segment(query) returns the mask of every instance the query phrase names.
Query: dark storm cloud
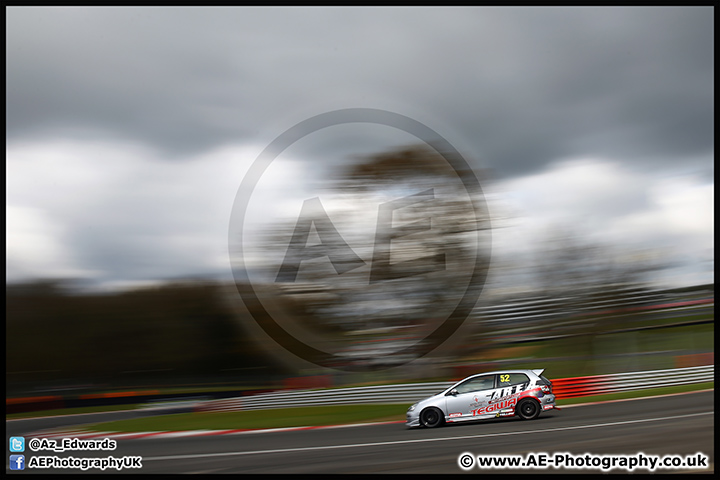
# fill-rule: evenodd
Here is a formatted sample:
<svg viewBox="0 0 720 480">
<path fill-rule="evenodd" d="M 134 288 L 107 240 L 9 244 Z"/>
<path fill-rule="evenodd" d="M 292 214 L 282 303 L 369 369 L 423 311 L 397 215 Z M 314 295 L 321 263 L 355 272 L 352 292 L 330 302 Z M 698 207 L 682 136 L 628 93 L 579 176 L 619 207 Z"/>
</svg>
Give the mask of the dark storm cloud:
<svg viewBox="0 0 720 480">
<path fill-rule="evenodd" d="M 501 175 L 526 173 L 544 168 L 551 159 L 575 156 L 591 156 L 644 159 L 653 162 L 675 162 L 677 158 L 710 153 L 713 147 L 713 29 L 708 10 L 648 9 L 543 9 L 531 11 L 523 10 L 507 16 L 506 26 L 511 27 L 500 36 L 486 56 L 475 57 L 491 59 L 476 81 L 476 112 L 462 111 L 468 136 L 476 136 L 491 166 Z"/>
<path fill-rule="evenodd" d="M 455 132 L 498 177 L 510 177 L 541 170 L 556 159 L 577 156 L 632 158 L 656 166 L 707 154 L 713 150 L 713 10 L 709 8 L 482 8 L 414 9 L 392 8 L 329 9 L 192 8 L 54 9 L 7 9 L 7 56 L 6 131 L 8 140 L 93 135 L 144 142 L 172 156 L 188 156 L 224 143 L 254 141 L 294 112 L 303 111 L 310 116 L 333 108 L 372 107 L 396 110 L 402 106 L 427 112 L 447 131 Z"/>
</svg>

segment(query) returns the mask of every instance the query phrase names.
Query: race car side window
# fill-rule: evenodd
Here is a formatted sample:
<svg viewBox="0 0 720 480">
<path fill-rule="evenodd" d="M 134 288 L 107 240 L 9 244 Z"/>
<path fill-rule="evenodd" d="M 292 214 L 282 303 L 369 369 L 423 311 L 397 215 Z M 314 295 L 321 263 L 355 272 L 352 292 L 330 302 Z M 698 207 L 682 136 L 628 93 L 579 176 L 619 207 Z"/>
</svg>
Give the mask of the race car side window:
<svg viewBox="0 0 720 480">
<path fill-rule="evenodd" d="M 476 391 L 482 390 L 486 390 L 494 388 L 494 375 L 489 375 L 487 376 L 483 376 L 470 379 L 456 387 L 457 393 L 461 394 Z"/>
<path fill-rule="evenodd" d="M 505 374 L 498 374 L 498 387 L 504 387 L 521 384 L 529 383 L 529 379 L 526 374 L 520 373 L 509 373 Z"/>
</svg>

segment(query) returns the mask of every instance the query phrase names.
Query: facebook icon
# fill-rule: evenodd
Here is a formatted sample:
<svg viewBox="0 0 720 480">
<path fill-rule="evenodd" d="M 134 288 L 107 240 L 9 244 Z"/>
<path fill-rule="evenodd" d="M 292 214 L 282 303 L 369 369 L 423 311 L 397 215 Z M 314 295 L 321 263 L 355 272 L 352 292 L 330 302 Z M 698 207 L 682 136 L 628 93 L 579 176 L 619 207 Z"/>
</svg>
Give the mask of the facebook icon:
<svg viewBox="0 0 720 480">
<path fill-rule="evenodd" d="M 25 460 L 24 455 L 10 455 L 10 463 L 9 461 L 10 470 L 24 470 L 25 466 Z"/>
</svg>

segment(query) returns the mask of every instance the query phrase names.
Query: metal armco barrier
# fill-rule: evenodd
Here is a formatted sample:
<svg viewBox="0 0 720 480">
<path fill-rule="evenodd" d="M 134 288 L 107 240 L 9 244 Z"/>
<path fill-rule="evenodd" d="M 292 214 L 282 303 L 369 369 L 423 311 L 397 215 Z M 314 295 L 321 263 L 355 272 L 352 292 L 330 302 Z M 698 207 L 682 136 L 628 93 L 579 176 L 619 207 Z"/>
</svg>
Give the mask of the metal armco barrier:
<svg viewBox="0 0 720 480">
<path fill-rule="evenodd" d="M 246 397 L 207 401 L 196 404 L 195 411 L 227 411 L 250 410 L 320 405 L 337 405 L 387 403 L 411 403 L 435 394 L 450 386 L 453 382 L 406 384 L 304 391 L 297 390 L 273 392 Z M 714 364 L 706 366 L 638 372 L 558 379 L 552 379 L 554 393 L 559 399 L 628 391 L 643 389 L 714 381 Z"/>
</svg>

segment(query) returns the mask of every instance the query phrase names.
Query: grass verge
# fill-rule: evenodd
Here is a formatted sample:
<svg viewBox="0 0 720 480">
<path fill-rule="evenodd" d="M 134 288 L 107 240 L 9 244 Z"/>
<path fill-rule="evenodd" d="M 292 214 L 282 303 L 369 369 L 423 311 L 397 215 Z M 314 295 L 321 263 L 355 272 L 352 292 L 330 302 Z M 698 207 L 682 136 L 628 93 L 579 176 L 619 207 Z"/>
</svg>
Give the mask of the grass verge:
<svg viewBox="0 0 720 480">
<path fill-rule="evenodd" d="M 228 412 L 207 412 L 172 414 L 95 424 L 89 427 L 93 430 L 107 432 L 128 432 L 242 429 L 256 429 L 313 426 L 359 423 L 377 421 L 403 421 L 409 404 L 399 405 L 336 405 Z"/>
</svg>

